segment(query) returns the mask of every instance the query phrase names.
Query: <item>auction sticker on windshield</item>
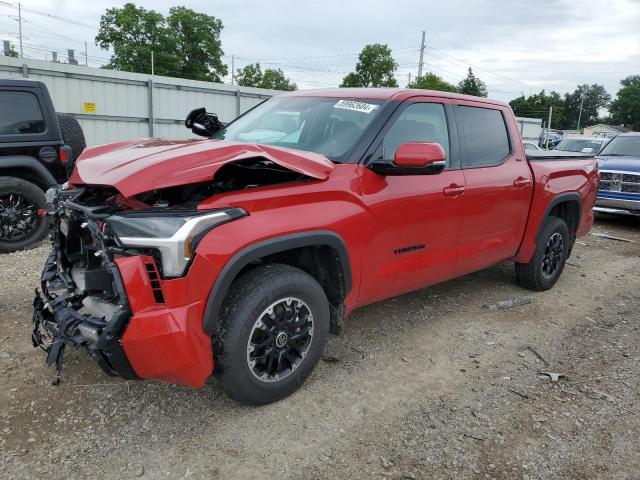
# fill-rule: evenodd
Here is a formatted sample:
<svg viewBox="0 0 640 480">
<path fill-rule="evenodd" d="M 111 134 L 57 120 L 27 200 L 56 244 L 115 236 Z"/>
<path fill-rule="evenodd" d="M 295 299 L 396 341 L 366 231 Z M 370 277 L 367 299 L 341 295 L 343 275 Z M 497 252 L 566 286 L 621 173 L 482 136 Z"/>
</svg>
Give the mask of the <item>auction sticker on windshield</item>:
<svg viewBox="0 0 640 480">
<path fill-rule="evenodd" d="M 334 108 L 344 109 L 362 112 L 365 113 L 370 113 L 379 106 L 375 104 L 371 104 L 350 100 L 339 100 L 334 106 Z"/>
</svg>

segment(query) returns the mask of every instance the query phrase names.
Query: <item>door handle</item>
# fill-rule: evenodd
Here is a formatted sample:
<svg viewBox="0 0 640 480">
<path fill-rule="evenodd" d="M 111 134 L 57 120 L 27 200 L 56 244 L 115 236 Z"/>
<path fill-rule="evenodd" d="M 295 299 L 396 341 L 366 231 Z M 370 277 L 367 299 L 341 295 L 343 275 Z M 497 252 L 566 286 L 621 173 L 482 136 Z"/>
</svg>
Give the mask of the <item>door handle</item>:
<svg viewBox="0 0 640 480">
<path fill-rule="evenodd" d="M 461 186 L 456 184 L 452 184 L 449 186 L 444 188 L 442 193 L 446 196 L 454 197 L 462 195 L 466 190 L 466 186 Z"/>
<path fill-rule="evenodd" d="M 518 177 L 518 178 L 514 180 L 513 185 L 518 188 L 525 187 L 531 184 L 531 180 L 527 178 L 522 177 Z"/>
</svg>

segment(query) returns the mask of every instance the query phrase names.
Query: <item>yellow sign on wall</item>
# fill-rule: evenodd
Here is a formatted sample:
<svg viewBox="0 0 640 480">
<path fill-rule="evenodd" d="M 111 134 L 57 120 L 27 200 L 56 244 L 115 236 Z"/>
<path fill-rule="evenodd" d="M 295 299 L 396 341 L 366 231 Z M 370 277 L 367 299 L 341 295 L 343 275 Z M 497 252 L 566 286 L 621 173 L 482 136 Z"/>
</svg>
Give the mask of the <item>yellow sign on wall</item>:
<svg viewBox="0 0 640 480">
<path fill-rule="evenodd" d="M 84 102 L 83 105 L 83 111 L 86 113 L 95 113 L 96 111 L 96 103 L 90 102 Z"/>
</svg>

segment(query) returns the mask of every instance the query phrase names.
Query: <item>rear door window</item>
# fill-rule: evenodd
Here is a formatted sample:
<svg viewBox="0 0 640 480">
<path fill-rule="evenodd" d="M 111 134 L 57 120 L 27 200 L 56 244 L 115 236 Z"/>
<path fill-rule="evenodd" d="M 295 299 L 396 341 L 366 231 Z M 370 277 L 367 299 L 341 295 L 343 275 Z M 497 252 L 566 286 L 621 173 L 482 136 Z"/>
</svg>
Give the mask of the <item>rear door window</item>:
<svg viewBox="0 0 640 480">
<path fill-rule="evenodd" d="M 501 111 L 496 109 L 462 106 L 456 106 L 456 118 L 460 123 L 466 146 L 466 150 L 463 159 L 463 168 L 470 168 L 497 165 L 503 162 L 511 152 L 509 137 L 506 125 Z"/>
<path fill-rule="evenodd" d="M 21 91 L 0 91 L 0 135 L 36 134 L 45 132 L 45 123 L 42 111 L 37 98 L 33 93 Z"/>
</svg>

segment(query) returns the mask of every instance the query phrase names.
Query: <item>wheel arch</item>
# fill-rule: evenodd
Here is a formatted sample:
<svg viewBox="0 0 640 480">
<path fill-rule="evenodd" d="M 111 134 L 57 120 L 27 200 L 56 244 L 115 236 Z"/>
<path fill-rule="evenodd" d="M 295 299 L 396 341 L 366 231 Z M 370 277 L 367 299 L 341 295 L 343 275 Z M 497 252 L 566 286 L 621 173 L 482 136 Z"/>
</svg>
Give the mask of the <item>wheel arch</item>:
<svg viewBox="0 0 640 480">
<path fill-rule="evenodd" d="M 549 204 L 541 221 L 536 238 L 540 235 L 544 221 L 547 217 L 556 217 L 565 221 L 569 229 L 570 237 L 570 250 L 576 240 L 576 235 L 580 222 L 580 216 L 582 201 L 581 196 L 576 192 L 565 192 L 554 197 Z"/>
<path fill-rule="evenodd" d="M 325 291 L 332 307 L 332 323 L 340 324 L 341 318 L 333 318 L 342 316 L 342 302 L 352 287 L 352 274 L 348 251 L 345 242 L 337 233 L 330 231 L 306 231 L 272 238 L 249 245 L 238 252 L 224 265 L 212 288 L 207 303 L 203 320 L 203 329 L 207 335 L 213 336 L 218 327 L 220 310 L 229 289 L 238 276 L 254 265 L 262 263 L 284 263 L 301 269 L 312 275 L 318 281 Z"/>
<path fill-rule="evenodd" d="M 51 173 L 34 157 L 23 155 L 14 155 L 12 156 L 4 156 L 0 157 L 0 176 L 17 177 L 35 184 L 44 191 L 58 183 Z"/>
</svg>

